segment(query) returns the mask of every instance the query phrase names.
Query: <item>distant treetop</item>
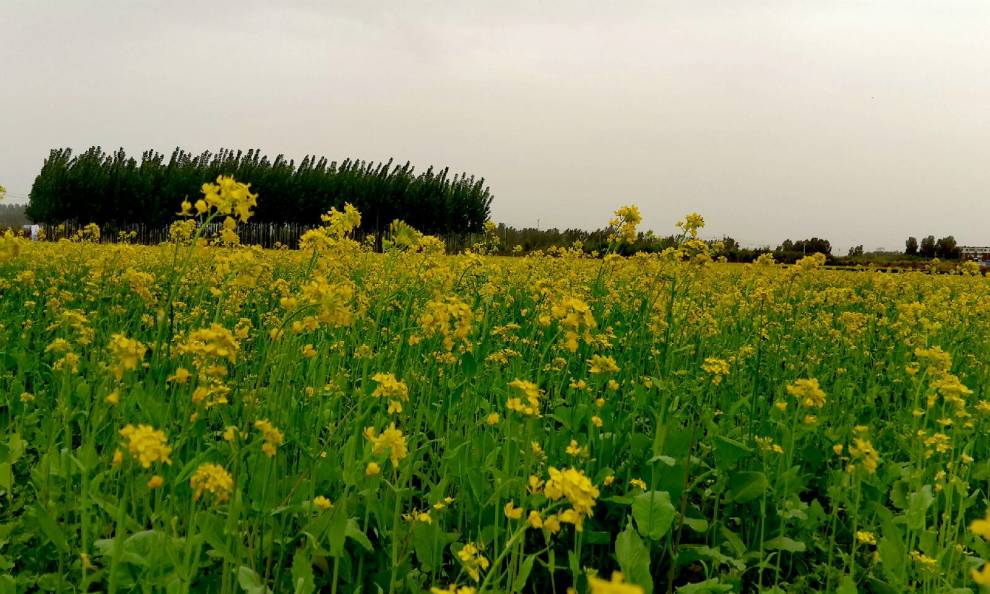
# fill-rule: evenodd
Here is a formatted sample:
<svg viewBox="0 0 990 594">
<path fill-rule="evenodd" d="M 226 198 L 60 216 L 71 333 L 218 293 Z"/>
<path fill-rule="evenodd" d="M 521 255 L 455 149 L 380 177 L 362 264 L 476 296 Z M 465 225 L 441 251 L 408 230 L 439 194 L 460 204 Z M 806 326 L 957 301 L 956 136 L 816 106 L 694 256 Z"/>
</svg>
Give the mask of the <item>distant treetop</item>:
<svg viewBox="0 0 990 594">
<path fill-rule="evenodd" d="M 377 163 L 351 159 L 330 162 L 326 157 L 307 156 L 297 163 L 279 155 L 272 160 L 255 149 L 246 151 L 225 149 L 193 155 L 176 147 L 167 161 L 164 155 L 148 149 L 139 160 L 127 156 L 122 148 L 112 154 L 94 147 L 75 156 L 70 149 L 52 149 L 33 185 L 27 215 L 34 221 L 52 223 L 71 221 L 122 224 L 141 223 L 164 226 L 175 218 L 180 202 L 199 196 L 202 184 L 216 179 L 218 175 L 230 175 L 250 184 L 252 191 L 260 194 L 254 221 L 316 223 L 332 207 L 340 208 L 348 201 L 363 213 L 363 231 L 384 231 L 393 219 L 401 219 L 424 232 L 434 234 L 481 232 L 490 212 L 492 196 L 483 178 L 431 168 L 417 174 L 408 162 L 400 166 L 391 161 Z"/>
</svg>

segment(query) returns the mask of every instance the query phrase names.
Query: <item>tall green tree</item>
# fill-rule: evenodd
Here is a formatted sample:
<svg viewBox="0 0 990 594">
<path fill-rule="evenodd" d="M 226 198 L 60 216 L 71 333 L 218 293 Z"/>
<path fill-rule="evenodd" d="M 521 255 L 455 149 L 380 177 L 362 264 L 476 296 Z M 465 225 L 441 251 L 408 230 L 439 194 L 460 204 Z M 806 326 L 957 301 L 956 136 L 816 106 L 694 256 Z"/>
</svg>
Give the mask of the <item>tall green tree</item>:
<svg viewBox="0 0 990 594">
<path fill-rule="evenodd" d="M 960 255 L 960 251 L 954 237 L 950 235 L 939 239 L 938 239 L 935 245 L 935 252 L 937 257 L 945 259 L 958 259 Z"/>
<path fill-rule="evenodd" d="M 418 174 L 408 162 L 400 165 L 391 160 L 381 163 L 350 159 L 330 161 L 325 157 L 307 156 L 298 163 L 279 154 L 272 160 L 256 149 L 246 151 L 226 149 L 195 155 L 177 148 L 168 159 L 157 151 L 147 150 L 138 159 L 128 156 L 122 149 L 108 154 L 97 146 L 75 156 L 70 149 L 52 149 L 33 185 L 27 214 L 35 221 L 53 223 L 68 221 L 120 224 L 143 223 L 162 227 L 172 221 L 181 199 L 196 200 L 202 184 L 215 180 L 218 175 L 230 175 L 249 184 L 261 196 L 253 221 L 277 223 L 317 223 L 331 207 L 341 208 L 348 201 L 362 212 L 362 231 L 381 232 L 397 217 L 428 234 L 480 233 L 490 213 L 492 195 L 484 179 L 432 167 Z"/>
</svg>

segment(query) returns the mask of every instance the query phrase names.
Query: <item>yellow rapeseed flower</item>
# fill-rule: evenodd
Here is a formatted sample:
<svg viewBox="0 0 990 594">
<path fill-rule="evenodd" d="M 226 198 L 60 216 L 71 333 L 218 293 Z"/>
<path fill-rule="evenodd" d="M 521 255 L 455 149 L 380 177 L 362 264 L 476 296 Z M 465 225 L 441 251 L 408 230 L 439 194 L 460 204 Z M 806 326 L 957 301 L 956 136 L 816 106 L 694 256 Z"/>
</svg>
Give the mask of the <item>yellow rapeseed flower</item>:
<svg viewBox="0 0 990 594">
<path fill-rule="evenodd" d="M 477 583 L 480 579 L 480 571 L 486 571 L 490 564 L 489 560 L 482 554 L 476 544 L 469 542 L 458 551 L 457 555 L 464 569 L 472 579 Z"/>
<path fill-rule="evenodd" d="M 546 482 L 544 486 L 544 494 L 549 500 L 556 501 L 564 496 L 578 513 L 590 517 L 600 492 L 586 475 L 579 470 L 572 468 L 561 470 L 551 466 L 548 470 L 550 478 Z"/>
<path fill-rule="evenodd" d="M 143 468 L 150 468 L 151 464 L 155 462 L 166 464 L 171 464 L 170 454 L 172 449 L 168 446 L 165 433 L 148 425 L 140 424 L 136 426 L 129 424 L 118 432 L 126 441 L 127 449 L 131 456 L 136 457 Z"/>
<path fill-rule="evenodd" d="M 523 508 L 516 507 L 512 501 L 510 501 L 504 505 L 504 513 L 505 517 L 512 520 L 516 520 L 521 518 L 524 512 Z"/>
<path fill-rule="evenodd" d="M 609 356 L 593 355 L 587 362 L 589 366 L 589 372 L 593 374 L 614 373 L 620 371 L 620 370 L 613 357 Z"/>
<path fill-rule="evenodd" d="M 985 518 L 974 520 L 970 525 L 970 531 L 975 534 L 990 542 L 990 508 L 988 508 L 986 512 Z"/>
<path fill-rule="evenodd" d="M 990 588 L 990 561 L 982 565 L 981 570 L 973 569 L 971 572 L 972 579 L 979 585 L 985 588 Z"/>
<path fill-rule="evenodd" d="M 625 583 L 623 576 L 620 572 L 613 572 L 610 582 L 594 576 L 588 575 L 588 582 L 590 590 L 590 594 L 643 594 L 644 590 L 641 586 Z"/>
<path fill-rule="evenodd" d="M 866 469 L 868 473 L 872 474 L 876 472 L 878 466 L 879 454 L 870 441 L 859 438 L 854 438 L 853 444 L 849 446 L 848 451 L 854 462 Z"/>
<path fill-rule="evenodd" d="M 824 391 L 820 388 L 818 380 L 813 377 L 808 379 L 797 379 L 785 388 L 787 393 L 796 399 L 800 404 L 806 408 L 811 408 L 813 407 L 822 408 L 827 400 Z"/>
<path fill-rule="evenodd" d="M 274 457 L 276 453 L 278 446 L 282 444 L 284 440 L 283 434 L 266 419 L 255 420 L 254 426 L 262 433 L 264 441 L 262 448 L 263 452 L 269 457 Z"/>
<path fill-rule="evenodd" d="M 541 416 L 540 409 L 540 405 L 541 391 L 537 385 L 528 381 L 517 379 L 509 383 L 509 387 L 515 390 L 525 398 L 525 401 L 518 397 L 512 397 L 507 400 L 506 406 L 511 411 L 518 412 L 524 415 L 529 416 L 537 417 Z"/>
<path fill-rule="evenodd" d="M 113 373 L 117 380 L 120 380 L 125 372 L 136 369 L 138 365 L 146 353 L 147 347 L 139 341 L 128 338 L 121 334 L 116 333 L 112 335 L 109 348 L 114 363 L 111 368 Z"/>
<path fill-rule="evenodd" d="M 380 455 L 387 452 L 393 467 L 397 467 L 399 462 L 408 455 L 406 439 L 401 430 L 396 428 L 395 423 L 391 423 L 389 427 L 387 428 L 379 435 L 374 427 L 367 427 L 364 431 L 364 435 L 368 441 L 372 443 L 374 455 Z"/>
<path fill-rule="evenodd" d="M 867 531 L 856 531 L 856 537 L 857 541 L 862 544 L 872 545 L 876 545 L 877 543 L 874 533 Z"/>
<path fill-rule="evenodd" d="M 233 478 L 224 468 L 216 464 L 204 463 L 198 467 L 190 479 L 190 486 L 194 491 L 193 500 L 198 500 L 204 492 L 209 492 L 214 496 L 217 502 L 225 502 L 233 491 Z"/>
<path fill-rule="evenodd" d="M 476 594 L 476 588 L 469 586 L 461 586 L 451 585 L 445 588 L 441 587 L 431 587 L 430 594 Z"/>
</svg>

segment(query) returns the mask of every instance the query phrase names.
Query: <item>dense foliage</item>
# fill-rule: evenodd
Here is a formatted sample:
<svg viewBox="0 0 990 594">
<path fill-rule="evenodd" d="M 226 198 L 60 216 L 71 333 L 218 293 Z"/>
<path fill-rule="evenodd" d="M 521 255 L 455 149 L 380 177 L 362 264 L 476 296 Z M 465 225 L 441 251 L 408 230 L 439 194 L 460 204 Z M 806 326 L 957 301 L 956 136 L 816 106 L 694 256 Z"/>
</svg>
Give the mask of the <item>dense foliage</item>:
<svg viewBox="0 0 990 594">
<path fill-rule="evenodd" d="M 127 156 L 122 149 L 108 154 L 97 146 L 75 156 L 70 149 L 51 150 L 31 190 L 27 215 L 36 221 L 50 223 L 73 221 L 81 223 L 166 225 L 174 218 L 176 198 L 196 198 L 202 185 L 223 173 L 251 183 L 253 189 L 266 197 L 258 207 L 254 221 L 267 222 L 318 223 L 321 214 L 348 201 L 364 213 L 364 232 L 379 232 L 397 217 L 428 233 L 457 233 L 480 232 L 489 212 L 492 197 L 483 179 L 430 169 L 418 174 L 409 163 L 401 165 L 347 159 L 341 162 L 308 156 L 298 163 L 278 155 L 273 161 L 256 150 L 243 151 L 223 150 L 195 155 L 176 149 L 168 159 L 154 151 L 145 151 L 139 160 Z"/>
<path fill-rule="evenodd" d="M 185 218 L 172 226 L 173 243 L 153 247 L 97 244 L 96 226 L 58 243 L 33 243 L 9 236 L 0 241 L 0 423 L 0 591 L 335 592 L 576 592 L 596 594 L 791 592 L 970 592 L 990 582 L 990 518 L 986 514 L 990 467 L 990 308 L 987 280 L 969 263 L 952 275 L 828 271 L 819 254 L 784 268 L 765 255 L 753 265 L 717 264 L 697 234 L 702 217 L 687 216 L 672 248 L 656 254 L 591 259 L 578 249 L 523 257 L 443 256 L 437 241 L 396 220 L 384 255 L 349 239 L 362 217 L 352 206 L 328 213 L 322 228 L 306 233 L 300 250 L 267 251 L 238 245 L 235 226 L 249 218 L 257 196 L 223 177 L 198 200 L 181 204 Z M 637 237 L 638 210 L 623 208 L 608 228 L 612 249 Z M 206 238 L 211 222 L 223 220 L 218 236 Z"/>
</svg>

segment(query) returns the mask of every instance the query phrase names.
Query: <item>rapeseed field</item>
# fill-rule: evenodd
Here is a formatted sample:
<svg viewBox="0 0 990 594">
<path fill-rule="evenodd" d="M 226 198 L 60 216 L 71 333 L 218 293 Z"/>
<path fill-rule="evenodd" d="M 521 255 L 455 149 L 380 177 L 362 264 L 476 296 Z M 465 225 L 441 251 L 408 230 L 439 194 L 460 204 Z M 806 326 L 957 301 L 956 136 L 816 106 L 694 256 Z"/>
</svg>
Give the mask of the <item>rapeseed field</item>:
<svg viewBox="0 0 990 594">
<path fill-rule="evenodd" d="M 0 421 L 0 592 L 246 592 L 484 593 L 976 592 L 990 584 L 990 394 L 990 284 L 973 265 L 948 274 L 829 271 L 817 255 L 785 268 L 766 257 L 751 265 L 720 264 L 698 234 L 705 221 L 695 214 L 681 221 L 679 247 L 657 254 L 623 257 L 564 249 L 510 258 L 489 256 L 485 241 L 466 254 L 444 255 L 442 243 L 396 221 L 384 254 L 349 239 L 361 216 L 354 208 L 330 212 L 297 250 L 266 250 L 238 245 L 236 230 L 262 198 L 229 177 L 204 185 L 202 200 L 179 205 L 171 242 L 156 246 L 99 243 L 98 227 L 59 242 L 31 242 L 9 236 L 0 243 Z M 615 245 L 636 238 L 639 210 L 624 206 L 611 223 Z"/>
</svg>

